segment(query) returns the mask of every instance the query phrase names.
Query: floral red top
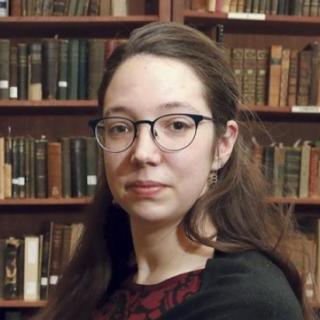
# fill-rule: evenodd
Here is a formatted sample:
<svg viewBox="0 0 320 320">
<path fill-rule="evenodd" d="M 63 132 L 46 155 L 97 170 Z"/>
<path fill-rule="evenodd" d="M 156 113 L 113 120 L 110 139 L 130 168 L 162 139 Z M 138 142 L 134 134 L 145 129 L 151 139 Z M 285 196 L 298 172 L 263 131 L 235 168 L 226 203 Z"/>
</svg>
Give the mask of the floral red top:
<svg viewBox="0 0 320 320">
<path fill-rule="evenodd" d="M 141 285 L 130 283 L 125 284 L 114 293 L 102 309 L 94 315 L 93 320 L 148 320 L 161 319 L 162 315 L 175 306 L 181 303 L 191 295 L 195 293 L 199 290 L 201 282 L 201 274 L 203 270 L 197 270 L 187 273 L 181 274 L 154 285 Z"/>
</svg>

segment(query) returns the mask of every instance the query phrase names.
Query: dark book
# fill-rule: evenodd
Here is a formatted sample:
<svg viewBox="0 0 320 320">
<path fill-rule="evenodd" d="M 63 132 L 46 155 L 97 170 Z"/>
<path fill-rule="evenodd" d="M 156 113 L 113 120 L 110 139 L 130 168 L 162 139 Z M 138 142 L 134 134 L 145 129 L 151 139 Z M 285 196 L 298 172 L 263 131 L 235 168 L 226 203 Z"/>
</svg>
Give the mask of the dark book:
<svg viewBox="0 0 320 320">
<path fill-rule="evenodd" d="M 52 15 L 53 11 L 53 0 L 43 0 L 43 4 L 42 13 L 43 16 L 48 16 Z"/>
<path fill-rule="evenodd" d="M 105 47 L 106 45 L 104 40 L 98 39 L 90 39 L 89 42 L 89 79 L 88 88 L 89 86 L 88 93 L 89 99 L 96 99 L 99 86 L 102 79 L 105 62 Z"/>
<path fill-rule="evenodd" d="M 320 98 L 318 101 L 318 97 L 320 97 L 320 49 L 320 45 L 318 41 L 313 41 L 310 45 L 312 54 L 311 59 L 311 81 L 310 88 L 309 101 L 312 106 L 320 105 Z"/>
<path fill-rule="evenodd" d="M 256 57 L 256 49 L 252 49 L 246 48 L 244 50 L 243 73 L 243 81 L 242 90 L 243 102 L 248 105 L 255 105 L 256 89 L 256 66 L 257 62 Z"/>
<path fill-rule="evenodd" d="M 301 156 L 301 149 L 296 147 L 287 147 L 286 150 L 285 155 L 285 159 L 284 182 L 284 195 L 290 197 L 298 197 L 299 193 L 300 170 Z"/>
<path fill-rule="evenodd" d="M 17 53 L 17 47 L 13 45 L 10 48 L 10 62 L 9 68 L 10 72 L 9 81 L 9 91 L 10 99 L 17 99 L 18 97 L 18 67 L 17 58 L 18 60 Z"/>
<path fill-rule="evenodd" d="M 67 3 L 67 0 L 53 0 L 53 15 L 56 16 L 63 16 L 65 12 Z"/>
<path fill-rule="evenodd" d="M 253 12 L 253 0 L 246 0 L 245 3 L 245 9 L 244 11 L 248 13 L 249 13 Z"/>
<path fill-rule="evenodd" d="M 269 0 L 271 1 L 270 12 L 271 15 L 277 15 L 278 12 L 279 0 Z"/>
<path fill-rule="evenodd" d="M 232 68 L 241 94 L 242 94 L 243 74 L 244 51 L 244 49 L 242 48 L 233 48 L 232 51 L 232 59 L 231 57 Z"/>
<path fill-rule="evenodd" d="M 278 0 L 278 7 L 277 14 L 280 15 L 285 15 L 286 0 Z"/>
<path fill-rule="evenodd" d="M 3 295 L 5 299 L 18 299 L 18 263 L 19 259 L 18 259 L 20 243 L 19 239 L 14 238 L 10 238 L 5 241 L 4 258 L 4 268 Z"/>
<path fill-rule="evenodd" d="M 72 233 L 71 225 L 64 225 L 63 230 L 63 240 L 61 254 L 61 271 L 62 273 L 70 261 L 71 255 L 71 231 Z"/>
<path fill-rule="evenodd" d="M 87 184 L 86 161 L 86 139 L 78 137 L 80 138 L 71 138 L 70 143 L 71 170 L 71 187 L 72 197 L 83 197 L 87 195 L 87 191 L 86 188 Z"/>
<path fill-rule="evenodd" d="M 0 39 L 0 99 L 9 99 L 9 80 L 10 70 L 9 71 L 10 62 L 9 64 L 10 58 L 10 40 L 6 39 Z M 0 17 L 1 15 L 1 6 L 0 8 Z"/>
<path fill-rule="evenodd" d="M 25 275 L 24 274 L 25 252 L 25 244 L 24 239 L 19 239 L 19 245 L 20 243 L 18 250 L 18 263 L 17 261 L 18 269 L 17 268 L 18 274 L 17 276 L 18 280 L 18 289 L 17 294 L 19 299 L 22 300 L 24 297 L 24 279 Z"/>
<path fill-rule="evenodd" d="M 18 197 L 21 198 L 25 198 L 25 141 L 24 137 L 19 137 L 18 139 L 17 137 L 18 143 L 18 182 L 17 180 L 18 188 Z"/>
<path fill-rule="evenodd" d="M 267 103 L 266 95 L 267 89 L 267 76 L 268 60 L 269 56 L 268 51 L 267 49 L 257 49 L 257 62 L 256 83 L 256 105 L 266 105 Z"/>
<path fill-rule="evenodd" d="M 77 16 L 84 16 L 85 14 L 85 4 L 86 0 L 78 0 L 78 1 L 75 14 Z"/>
<path fill-rule="evenodd" d="M 27 45 L 24 43 L 19 43 L 18 46 L 18 95 L 18 99 L 22 100 L 26 100 L 28 97 L 28 83 L 27 64 L 27 59 L 28 55 L 27 50 Z"/>
<path fill-rule="evenodd" d="M 78 95 L 78 99 L 85 99 L 87 98 L 88 78 L 88 41 L 85 39 L 80 39 L 79 42 L 79 73 L 78 77 L 79 83 L 78 85 L 79 89 Z"/>
<path fill-rule="evenodd" d="M 259 3 L 259 4 L 258 12 L 260 13 L 264 13 L 262 14 L 266 13 L 266 5 L 267 1 L 265 0 L 254 0 L 254 1 Z"/>
<path fill-rule="evenodd" d="M 50 232 L 49 230 L 44 234 L 43 238 L 42 253 L 41 265 L 40 280 L 40 299 L 43 300 L 47 300 L 48 296 L 49 278 L 49 268 L 50 248 Z"/>
<path fill-rule="evenodd" d="M 298 50 L 292 49 L 290 53 L 289 77 L 288 80 L 288 103 L 287 101 L 288 106 L 291 106 L 296 105 L 297 92 L 298 72 Z"/>
<path fill-rule="evenodd" d="M 306 106 L 309 105 L 309 99 L 311 83 L 311 70 L 312 52 L 308 49 L 304 49 L 299 53 L 298 76 L 297 99 L 297 104 L 302 106 Z"/>
<path fill-rule="evenodd" d="M 71 197 L 71 168 L 70 147 L 70 138 L 66 137 L 65 137 L 61 139 L 62 151 L 62 191 L 63 197 L 67 198 Z"/>
<path fill-rule="evenodd" d="M 4 314 L 4 320 L 23 320 L 22 313 L 21 311 L 5 311 Z"/>
<path fill-rule="evenodd" d="M 1 299 L 5 298 L 3 296 L 4 281 L 3 283 L 4 275 L 4 256 L 6 243 L 5 239 L 0 239 L 0 299 Z"/>
<path fill-rule="evenodd" d="M 28 96 L 29 100 L 42 100 L 42 48 L 42 44 L 40 43 L 33 43 L 29 45 L 30 53 L 30 73 L 29 77 L 30 81 L 28 91 Z"/>
<path fill-rule="evenodd" d="M 303 0 L 293 0 L 295 1 L 290 1 L 289 8 L 289 13 L 292 15 L 301 16 L 302 14 Z"/>
<path fill-rule="evenodd" d="M 51 142 L 49 143 L 48 144 L 48 196 L 54 198 L 61 198 L 62 196 L 62 158 L 61 143 L 57 142 Z"/>
<path fill-rule="evenodd" d="M 12 139 L 12 198 L 18 198 L 19 196 L 19 186 L 18 182 L 19 174 L 19 154 L 18 139 L 20 139 L 15 137 L 13 138 Z"/>
<path fill-rule="evenodd" d="M 44 42 L 43 47 L 44 54 L 43 57 L 44 62 L 43 75 L 43 95 L 45 99 L 56 99 L 57 97 L 58 72 L 58 67 L 59 43 L 57 39 L 48 39 Z"/>
<path fill-rule="evenodd" d="M 34 198 L 35 196 L 35 168 L 34 147 L 34 138 L 30 137 L 26 137 L 25 140 L 25 184 L 26 198 Z"/>
<path fill-rule="evenodd" d="M 273 195 L 276 197 L 282 197 L 283 195 L 284 184 L 285 168 L 285 151 L 286 149 L 281 145 L 279 146 L 275 146 L 274 149 L 274 157 L 273 178 Z"/>
<path fill-rule="evenodd" d="M 21 4 L 22 6 L 21 2 L 23 1 L 19 0 L 11 0 L 10 3 L 9 9 L 10 13 L 10 16 L 21 16 Z"/>
<path fill-rule="evenodd" d="M 65 39 L 59 39 L 59 57 L 58 62 L 59 60 L 58 73 L 58 99 L 63 99 L 61 100 L 67 99 L 68 85 L 68 56 L 69 40 Z"/>
<path fill-rule="evenodd" d="M 34 15 L 38 16 L 42 15 L 43 4 L 43 0 L 34 0 L 33 3 L 33 9 Z"/>
<path fill-rule="evenodd" d="M 68 99 L 74 100 L 78 99 L 78 87 L 79 65 L 79 40 L 77 39 L 71 39 L 69 43 L 68 68 Z"/>
<path fill-rule="evenodd" d="M 97 182 L 97 169 L 98 157 L 97 159 L 98 153 L 98 148 L 95 137 L 87 137 L 86 140 L 86 161 L 87 183 L 87 195 L 90 196 L 94 196 L 96 190 Z"/>
<path fill-rule="evenodd" d="M 100 15 L 100 1 L 98 0 L 91 0 L 89 4 L 88 15 L 91 16 L 96 16 Z M 102 0 L 101 3 L 103 2 Z"/>
<path fill-rule="evenodd" d="M 48 181 L 47 172 L 47 140 L 45 136 L 42 136 L 41 139 L 36 139 L 35 142 L 35 174 L 36 198 L 47 198 L 47 179 Z"/>
<path fill-rule="evenodd" d="M 270 188 L 272 188 L 273 180 L 274 157 L 274 147 L 272 146 L 265 146 L 263 150 L 263 156 L 262 163 L 263 163 L 262 167 L 262 171 L 266 180 L 267 181 Z M 268 191 L 271 192 L 271 190 Z"/>
</svg>

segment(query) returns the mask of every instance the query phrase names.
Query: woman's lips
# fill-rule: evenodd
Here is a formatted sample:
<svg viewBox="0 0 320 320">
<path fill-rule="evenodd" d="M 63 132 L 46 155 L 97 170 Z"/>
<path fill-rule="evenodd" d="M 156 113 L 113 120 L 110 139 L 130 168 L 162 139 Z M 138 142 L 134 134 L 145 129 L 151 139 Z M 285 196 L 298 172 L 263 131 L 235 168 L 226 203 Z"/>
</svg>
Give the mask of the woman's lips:
<svg viewBox="0 0 320 320">
<path fill-rule="evenodd" d="M 164 189 L 167 186 L 162 183 L 154 181 L 146 180 L 148 181 L 135 181 L 131 182 L 126 185 L 126 189 L 134 193 L 135 195 L 143 197 L 152 197 L 156 195 Z"/>
</svg>

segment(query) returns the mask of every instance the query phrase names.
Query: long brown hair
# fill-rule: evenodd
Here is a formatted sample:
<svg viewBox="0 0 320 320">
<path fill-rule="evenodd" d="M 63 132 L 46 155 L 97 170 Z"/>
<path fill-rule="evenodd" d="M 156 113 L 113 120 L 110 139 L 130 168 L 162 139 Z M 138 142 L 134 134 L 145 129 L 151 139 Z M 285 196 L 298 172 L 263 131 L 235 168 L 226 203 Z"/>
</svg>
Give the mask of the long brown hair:
<svg viewBox="0 0 320 320">
<path fill-rule="evenodd" d="M 294 224 L 291 215 L 267 204 L 265 198 L 267 189 L 259 167 L 254 163 L 240 130 L 240 133 L 231 156 L 227 163 L 218 173 L 218 184 L 203 196 L 186 215 L 183 221 L 185 232 L 191 239 L 226 252 L 242 251 L 255 248 L 269 257 L 283 272 L 302 307 L 305 319 L 313 319 L 313 313 L 305 298 L 301 279 L 296 269 L 289 259 L 287 243 L 294 231 Z M 104 173 L 102 173 L 97 194 L 92 205 L 89 209 L 84 235 L 75 254 L 50 298 L 47 307 L 34 319 L 41 320 L 86 320 L 91 318 L 93 311 L 101 306 L 112 292 L 132 270 L 133 245 L 127 215 L 122 209 L 112 204 L 112 196 L 107 184 Z M 192 68 L 202 82 L 205 89 L 205 98 L 214 118 L 217 120 L 216 133 L 218 137 L 223 133 L 228 120 L 234 119 L 239 122 L 239 109 L 240 101 L 238 88 L 232 71 L 225 56 L 225 51 L 216 45 L 202 33 L 188 26 L 172 23 L 153 23 L 133 31 L 127 43 L 118 47 L 108 60 L 98 96 L 99 106 L 103 110 L 105 93 L 113 76 L 121 64 L 130 57 L 141 54 L 147 54 L 178 59 Z M 218 231 L 218 239 L 215 241 L 201 234 L 201 227 L 205 217 L 209 217 Z"/>
</svg>

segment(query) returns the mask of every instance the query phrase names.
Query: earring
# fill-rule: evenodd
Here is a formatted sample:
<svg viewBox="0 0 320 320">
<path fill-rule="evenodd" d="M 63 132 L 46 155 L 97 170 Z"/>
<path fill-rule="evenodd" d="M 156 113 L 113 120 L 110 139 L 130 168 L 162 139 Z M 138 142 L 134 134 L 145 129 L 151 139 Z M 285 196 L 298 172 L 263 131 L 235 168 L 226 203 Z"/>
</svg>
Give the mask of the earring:
<svg viewBox="0 0 320 320">
<path fill-rule="evenodd" d="M 212 188 L 217 184 L 218 180 L 218 176 L 217 171 L 211 171 L 210 173 L 207 181 L 209 188 Z"/>
</svg>

